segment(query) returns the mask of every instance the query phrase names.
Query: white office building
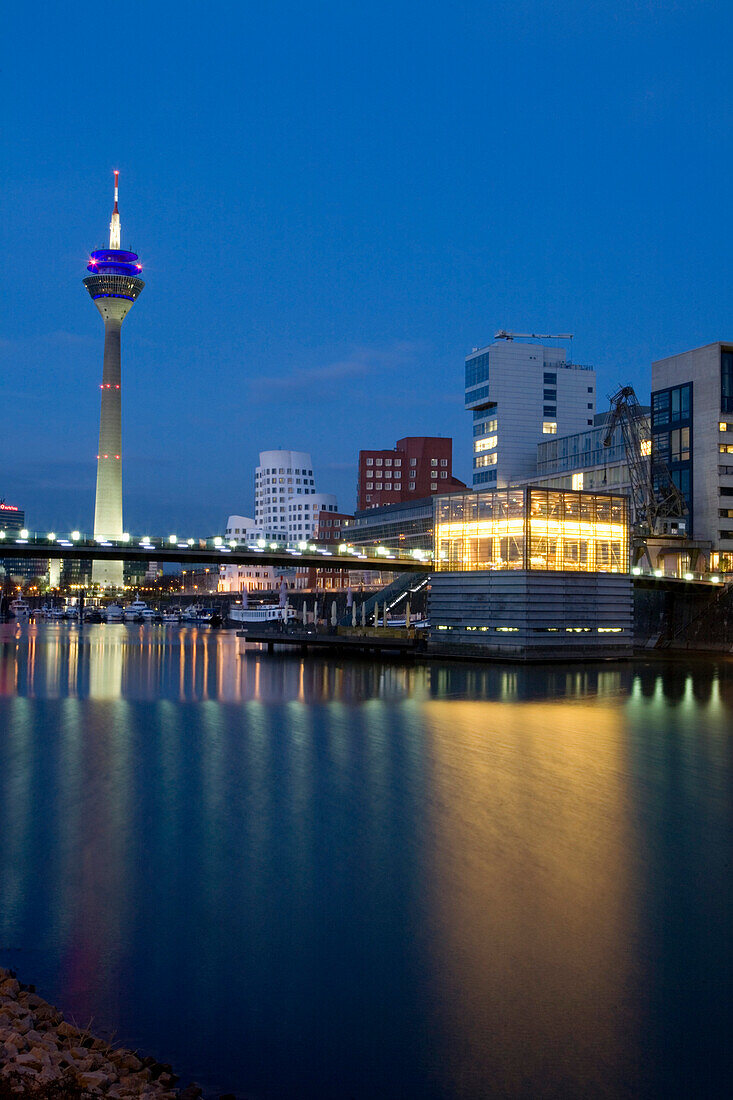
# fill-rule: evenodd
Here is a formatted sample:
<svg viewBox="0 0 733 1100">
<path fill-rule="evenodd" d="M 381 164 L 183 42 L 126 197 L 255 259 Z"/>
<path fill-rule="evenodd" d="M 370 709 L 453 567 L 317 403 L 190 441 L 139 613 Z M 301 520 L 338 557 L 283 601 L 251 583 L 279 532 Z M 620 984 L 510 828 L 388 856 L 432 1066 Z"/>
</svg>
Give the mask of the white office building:
<svg viewBox="0 0 733 1100">
<path fill-rule="evenodd" d="M 577 365 L 567 359 L 566 349 L 504 336 L 496 338 L 492 345 L 474 349 L 465 362 L 465 407 L 472 413 L 473 487 L 499 488 L 535 476 L 538 444 L 551 435 L 571 435 L 593 426 L 596 400 L 596 379 L 593 367 Z"/>
<path fill-rule="evenodd" d="M 312 461 L 310 453 L 285 450 L 261 451 L 255 475 L 255 525 L 265 538 L 293 542 L 306 541 L 312 537 L 319 511 L 335 512 L 339 511 L 335 495 L 317 492 Z"/>
</svg>

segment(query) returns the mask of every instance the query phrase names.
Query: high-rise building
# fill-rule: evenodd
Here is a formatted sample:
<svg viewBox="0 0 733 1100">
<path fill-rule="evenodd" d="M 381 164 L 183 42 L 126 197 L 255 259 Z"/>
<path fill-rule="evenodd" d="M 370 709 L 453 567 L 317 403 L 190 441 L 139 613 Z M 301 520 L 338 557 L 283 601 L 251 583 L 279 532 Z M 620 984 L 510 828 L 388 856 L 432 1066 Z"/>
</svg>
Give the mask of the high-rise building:
<svg viewBox="0 0 733 1100">
<path fill-rule="evenodd" d="M 273 450 L 260 453 L 255 475 L 255 526 L 263 538 L 281 541 L 301 542 L 312 538 L 320 511 L 338 513 L 337 500 L 334 495 L 317 492 L 311 454 L 286 450 Z"/>
<path fill-rule="evenodd" d="M 569 362 L 564 348 L 516 339 L 504 333 L 487 347 L 475 348 L 465 361 L 465 406 L 472 414 L 473 487 L 503 488 L 512 482 L 533 477 L 536 468 L 537 444 L 550 435 L 569 435 L 593 426 L 596 396 L 595 369 Z"/>
<path fill-rule="evenodd" d="M 95 539 L 118 539 L 123 535 L 121 453 L 121 325 L 145 285 L 139 276 L 142 269 L 137 253 L 121 250 L 121 229 L 118 205 L 118 172 L 115 172 L 114 205 L 110 226 L 109 248 L 91 252 L 88 269 L 92 274 L 83 281 L 102 317 L 105 332 L 96 490 L 94 528 Z M 123 562 L 94 562 L 92 580 L 106 587 L 123 587 Z"/>
<path fill-rule="evenodd" d="M 657 458 L 663 459 L 687 504 L 686 533 L 696 541 L 711 543 L 711 569 L 733 570 L 733 343 L 716 342 L 663 359 L 652 363 L 652 472 Z"/>
<path fill-rule="evenodd" d="M 424 498 L 438 492 L 444 493 L 466 488 L 465 484 L 452 476 L 452 439 L 442 437 L 406 437 L 397 441 L 392 450 L 363 450 L 359 452 L 359 462 L 357 492 L 357 511 Z"/>
</svg>

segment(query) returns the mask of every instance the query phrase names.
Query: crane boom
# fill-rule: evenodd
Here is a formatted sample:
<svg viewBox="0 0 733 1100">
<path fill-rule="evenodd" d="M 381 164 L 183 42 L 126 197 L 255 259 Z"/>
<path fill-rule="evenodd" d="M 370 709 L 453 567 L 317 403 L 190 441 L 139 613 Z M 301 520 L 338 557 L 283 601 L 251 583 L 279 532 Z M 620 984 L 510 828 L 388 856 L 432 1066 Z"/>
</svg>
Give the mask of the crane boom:
<svg viewBox="0 0 733 1100">
<path fill-rule="evenodd" d="M 521 333 L 511 332 L 504 330 L 499 330 L 495 335 L 494 340 L 502 339 L 511 340 L 516 338 L 523 339 L 573 339 L 573 334 L 566 333 L 553 335 L 551 334 Z"/>
</svg>

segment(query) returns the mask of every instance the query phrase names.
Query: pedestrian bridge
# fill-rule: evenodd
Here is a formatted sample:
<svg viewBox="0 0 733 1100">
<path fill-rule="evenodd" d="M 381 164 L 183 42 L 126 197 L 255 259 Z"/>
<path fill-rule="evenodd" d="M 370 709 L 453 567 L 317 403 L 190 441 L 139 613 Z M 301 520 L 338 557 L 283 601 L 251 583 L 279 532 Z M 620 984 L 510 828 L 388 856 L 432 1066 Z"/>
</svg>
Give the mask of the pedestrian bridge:
<svg viewBox="0 0 733 1100">
<path fill-rule="evenodd" d="M 0 531 L 0 557 L 59 559 L 81 559 L 89 561 L 128 561 L 178 563 L 187 567 L 219 565 L 267 565 L 279 567 L 354 569 L 387 572 L 424 572 L 432 569 L 432 554 L 419 550 L 399 552 L 382 546 L 363 548 L 344 543 L 330 546 L 309 542 L 294 544 L 261 539 L 245 544 L 219 536 L 202 539 L 198 538 L 134 536 L 127 534 L 118 539 L 95 539 L 75 530 L 65 537 L 54 532 L 40 533 L 24 530 L 18 531 Z"/>
</svg>

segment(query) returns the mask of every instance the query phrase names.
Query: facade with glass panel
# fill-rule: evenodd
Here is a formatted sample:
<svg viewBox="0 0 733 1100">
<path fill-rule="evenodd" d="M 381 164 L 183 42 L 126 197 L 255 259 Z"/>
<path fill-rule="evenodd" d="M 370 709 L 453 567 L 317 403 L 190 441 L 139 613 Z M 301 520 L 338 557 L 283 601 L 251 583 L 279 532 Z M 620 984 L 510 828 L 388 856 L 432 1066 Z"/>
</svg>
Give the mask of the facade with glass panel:
<svg viewBox="0 0 733 1100">
<path fill-rule="evenodd" d="M 717 342 L 657 361 L 652 364 L 652 463 L 658 457 L 665 460 L 688 505 L 687 533 L 697 541 L 709 542 L 712 547 L 710 565 L 713 570 L 733 571 L 733 343 Z"/>
<path fill-rule="evenodd" d="M 525 570 L 627 573 L 629 568 L 629 540 L 628 499 L 623 496 L 525 486 L 499 490 L 468 493 L 434 498 L 435 571 Z"/>
</svg>

